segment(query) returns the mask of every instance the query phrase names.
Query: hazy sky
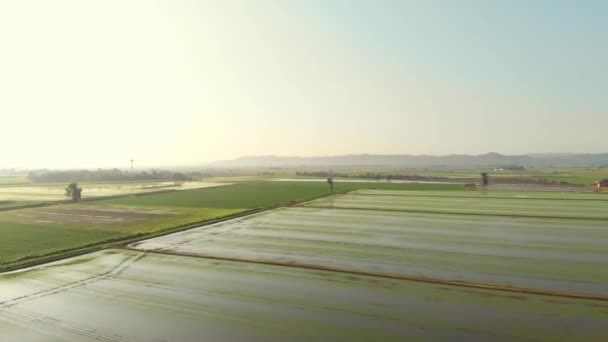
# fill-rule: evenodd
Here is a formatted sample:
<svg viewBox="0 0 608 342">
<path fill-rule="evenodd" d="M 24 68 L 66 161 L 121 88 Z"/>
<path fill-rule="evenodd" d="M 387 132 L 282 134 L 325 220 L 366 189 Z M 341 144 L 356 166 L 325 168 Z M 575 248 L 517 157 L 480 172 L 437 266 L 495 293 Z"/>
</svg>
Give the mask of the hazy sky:
<svg viewBox="0 0 608 342">
<path fill-rule="evenodd" d="M 328 155 L 354 153 L 448 154 L 453 153 L 608 152 L 608 1 L 330 1 L 226 1 L 107 1 L 18 1 L 0 0 L 0 167 L 86 167 L 127 166 L 131 157 L 140 165 L 191 164 L 246 155 Z"/>
</svg>

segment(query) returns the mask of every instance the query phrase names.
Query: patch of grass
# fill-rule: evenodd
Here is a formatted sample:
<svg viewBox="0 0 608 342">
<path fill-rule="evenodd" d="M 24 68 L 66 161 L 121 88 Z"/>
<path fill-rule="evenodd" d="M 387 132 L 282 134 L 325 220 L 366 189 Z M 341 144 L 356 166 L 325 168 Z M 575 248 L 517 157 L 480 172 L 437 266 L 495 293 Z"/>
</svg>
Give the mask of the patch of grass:
<svg viewBox="0 0 608 342">
<path fill-rule="evenodd" d="M 56 225 L 51 226 L 32 223 L 19 223 L 0 220 L 0 265 L 16 260 L 31 257 L 42 255 L 56 251 L 87 244 L 93 241 L 103 240 L 117 236 L 121 234 L 120 232 L 88 229 L 89 230 L 82 230 L 66 228 Z"/>
<path fill-rule="evenodd" d="M 146 196 L 128 197 L 106 200 L 98 203 L 145 206 L 164 206 L 181 207 L 246 208 L 251 209 L 268 207 L 283 204 L 287 204 L 292 201 L 301 201 L 329 194 L 329 186 L 324 182 L 289 182 L 270 181 L 266 182 L 245 182 L 223 187 L 190 190 Z M 378 183 L 334 182 L 334 192 L 350 191 L 360 189 L 426 190 L 463 190 L 463 186 L 458 184 Z"/>
<path fill-rule="evenodd" d="M 114 239 L 126 238 L 135 234 L 147 234 L 161 231 L 180 226 L 219 218 L 244 211 L 244 209 L 226 209 L 204 208 L 197 209 L 183 208 L 164 208 L 160 210 L 156 207 L 149 211 L 144 208 L 131 209 L 123 207 L 80 204 L 71 204 L 48 207 L 16 210 L 0 213 L 0 265 L 11 263 L 17 260 L 27 260 L 62 252 Z"/>
</svg>

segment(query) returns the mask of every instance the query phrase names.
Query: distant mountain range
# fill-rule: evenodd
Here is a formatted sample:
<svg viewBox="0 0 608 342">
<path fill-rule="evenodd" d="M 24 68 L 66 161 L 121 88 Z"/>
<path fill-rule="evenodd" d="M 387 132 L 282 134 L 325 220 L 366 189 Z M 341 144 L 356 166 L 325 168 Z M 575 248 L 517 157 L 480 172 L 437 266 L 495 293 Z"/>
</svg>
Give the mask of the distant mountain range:
<svg viewBox="0 0 608 342">
<path fill-rule="evenodd" d="M 537 167 L 608 167 L 608 153 L 596 154 L 571 154 L 567 153 L 507 155 L 492 152 L 479 155 L 462 155 L 458 154 L 441 156 L 427 155 L 374 155 L 370 154 L 310 157 L 255 156 L 241 157 L 233 160 L 219 161 L 207 164 L 206 167 L 229 168 L 267 168 L 271 167 L 294 168 L 311 168 L 328 167 L 343 168 L 352 167 L 421 168 L 441 169 L 456 168 L 513 168 L 522 167 L 526 168 Z"/>
</svg>

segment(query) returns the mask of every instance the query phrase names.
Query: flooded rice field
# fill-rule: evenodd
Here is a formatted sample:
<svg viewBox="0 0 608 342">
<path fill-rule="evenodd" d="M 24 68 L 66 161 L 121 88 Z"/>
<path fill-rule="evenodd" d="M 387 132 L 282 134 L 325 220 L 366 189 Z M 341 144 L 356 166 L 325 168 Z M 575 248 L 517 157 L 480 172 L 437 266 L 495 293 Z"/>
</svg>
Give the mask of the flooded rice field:
<svg viewBox="0 0 608 342">
<path fill-rule="evenodd" d="M 608 287 L 608 273 L 597 270 L 608 268 L 608 225 L 594 220 L 539 219 L 413 213 L 370 210 L 342 210 L 298 207 L 281 209 L 144 241 L 134 245 L 137 249 L 164 251 L 194 255 L 245 259 L 293 264 L 316 265 L 347 270 L 405 276 L 424 277 L 529 288 L 605 295 Z"/>
<path fill-rule="evenodd" d="M 608 305 L 590 301 L 504 293 L 319 271 L 313 271 L 290 267 L 273 266 L 123 250 L 107 250 L 35 268 L 0 275 L 0 332 L 4 341 L 121 341 L 125 340 L 166 341 L 237 340 L 264 341 L 325 339 L 334 341 L 423 339 L 432 340 L 500 341 L 546 339 L 582 340 L 608 335 Z"/>
</svg>

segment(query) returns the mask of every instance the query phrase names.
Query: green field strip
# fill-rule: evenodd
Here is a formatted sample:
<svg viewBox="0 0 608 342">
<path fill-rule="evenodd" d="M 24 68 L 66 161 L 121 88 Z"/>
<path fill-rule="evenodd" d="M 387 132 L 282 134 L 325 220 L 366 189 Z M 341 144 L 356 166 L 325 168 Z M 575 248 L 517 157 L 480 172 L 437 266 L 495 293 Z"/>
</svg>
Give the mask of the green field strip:
<svg viewBox="0 0 608 342">
<path fill-rule="evenodd" d="M 367 196 L 346 194 L 348 195 L 339 195 L 303 204 L 307 206 L 312 207 L 359 209 L 439 213 L 446 213 L 480 215 L 495 215 L 510 216 L 572 218 L 597 219 L 608 220 L 608 202 L 602 203 L 598 202 L 586 203 L 582 201 L 578 202 L 570 202 L 566 205 L 559 201 L 547 200 L 531 203 L 526 200 L 519 201 L 491 199 L 438 198 L 386 196 Z"/>
<path fill-rule="evenodd" d="M 462 198 L 470 198 L 524 200 L 553 200 L 576 201 L 608 201 L 608 195 L 603 193 L 561 192 L 544 192 L 540 191 L 530 192 L 532 191 L 525 192 L 514 190 L 509 191 L 511 192 L 497 190 L 487 191 L 453 191 L 449 192 L 431 191 L 410 191 L 388 190 L 356 190 L 348 193 L 352 195 L 371 196 L 398 196 L 429 197 L 433 198 L 437 197 Z"/>
</svg>

